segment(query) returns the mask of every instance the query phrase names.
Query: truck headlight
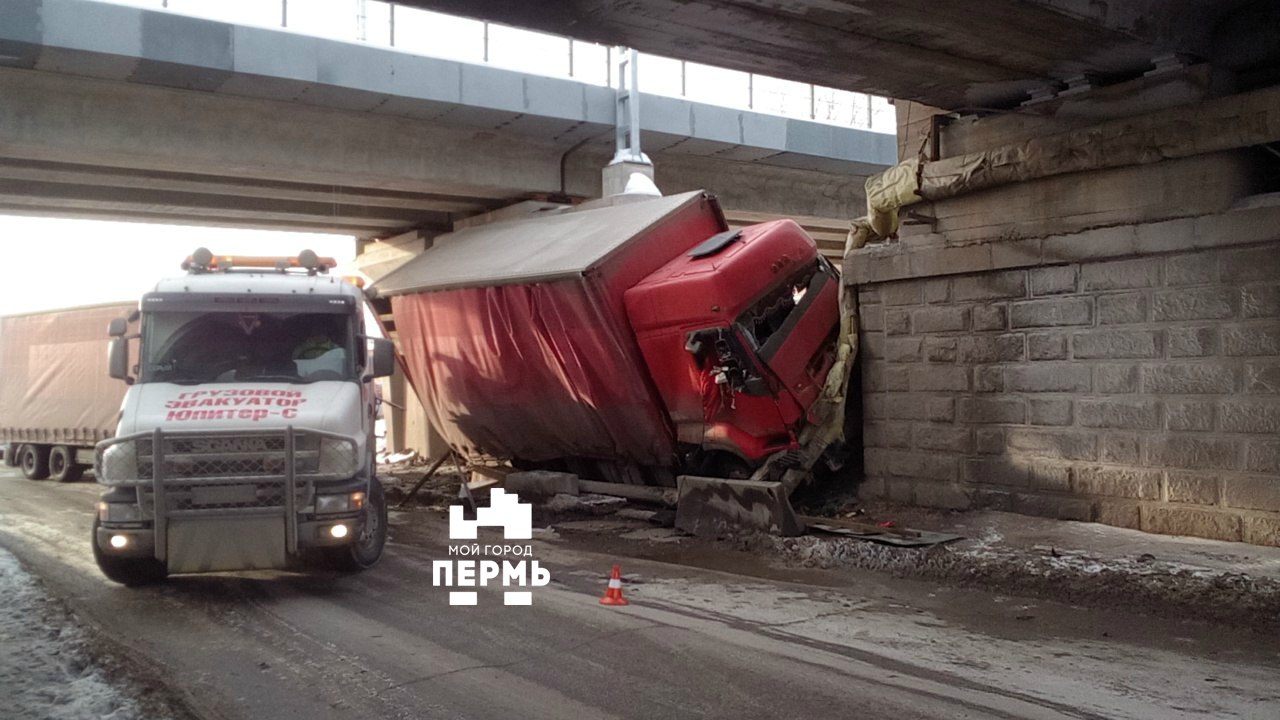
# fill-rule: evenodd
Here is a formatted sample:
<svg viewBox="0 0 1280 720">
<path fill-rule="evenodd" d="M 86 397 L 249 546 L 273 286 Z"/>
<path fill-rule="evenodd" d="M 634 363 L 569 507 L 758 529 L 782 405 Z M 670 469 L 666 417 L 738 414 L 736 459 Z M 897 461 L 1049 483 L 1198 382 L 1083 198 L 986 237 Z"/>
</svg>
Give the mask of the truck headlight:
<svg viewBox="0 0 1280 720">
<path fill-rule="evenodd" d="M 108 485 L 124 484 L 137 481 L 139 475 L 136 443 L 129 441 L 112 443 L 105 450 L 98 454 L 95 469 L 96 477 L 100 483 Z"/>
<path fill-rule="evenodd" d="M 101 500 L 98 504 L 98 516 L 100 521 L 111 523 L 126 523 L 142 521 L 142 512 L 136 503 L 114 503 Z"/>
<path fill-rule="evenodd" d="M 348 478 L 355 475 L 359 467 L 355 443 L 350 440 L 335 438 L 323 437 L 320 444 L 318 470 L 318 475 L 339 478 Z"/>
<path fill-rule="evenodd" d="M 316 514 L 354 512 L 363 508 L 365 494 L 360 492 L 331 495 L 316 495 L 315 510 Z"/>
</svg>

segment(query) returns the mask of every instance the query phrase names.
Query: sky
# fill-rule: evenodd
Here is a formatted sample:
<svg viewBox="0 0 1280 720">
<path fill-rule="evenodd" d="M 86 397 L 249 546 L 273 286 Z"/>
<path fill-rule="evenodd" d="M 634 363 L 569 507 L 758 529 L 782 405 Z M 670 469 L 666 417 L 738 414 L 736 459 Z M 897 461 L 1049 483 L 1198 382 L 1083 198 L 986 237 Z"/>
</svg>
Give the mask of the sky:
<svg viewBox="0 0 1280 720">
<path fill-rule="evenodd" d="M 335 235 L 96 221 L 85 221 L 0 215 L 0 266 L 6 271 L 0 285 L 0 315 L 12 314 L 99 303 L 137 300 L 161 278 L 181 275 L 180 263 L 198 247 L 209 247 L 215 254 L 293 256 L 303 249 L 311 249 L 321 256 L 331 256 L 339 261 L 339 273 L 350 266 L 355 254 L 355 238 Z"/>
</svg>

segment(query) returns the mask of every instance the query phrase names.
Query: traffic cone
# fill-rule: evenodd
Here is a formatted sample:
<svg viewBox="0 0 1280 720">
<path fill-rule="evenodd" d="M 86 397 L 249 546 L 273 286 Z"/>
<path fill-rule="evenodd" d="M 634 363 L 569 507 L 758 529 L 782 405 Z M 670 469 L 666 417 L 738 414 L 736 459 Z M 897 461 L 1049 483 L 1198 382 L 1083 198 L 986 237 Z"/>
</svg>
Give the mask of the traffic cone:
<svg viewBox="0 0 1280 720">
<path fill-rule="evenodd" d="M 613 565 L 611 575 L 608 584 L 608 588 L 604 596 L 599 601 L 601 605 L 618 606 L 625 606 L 630 604 L 623 596 L 620 567 L 619 565 Z"/>
</svg>

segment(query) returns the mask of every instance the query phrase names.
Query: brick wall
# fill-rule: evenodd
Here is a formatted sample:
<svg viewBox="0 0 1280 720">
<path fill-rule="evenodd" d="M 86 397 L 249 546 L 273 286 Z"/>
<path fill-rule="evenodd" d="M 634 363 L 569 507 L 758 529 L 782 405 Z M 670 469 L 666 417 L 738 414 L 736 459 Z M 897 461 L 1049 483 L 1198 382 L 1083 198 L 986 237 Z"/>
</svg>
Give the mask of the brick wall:
<svg viewBox="0 0 1280 720">
<path fill-rule="evenodd" d="M 1030 514 L 1098 522 L 1162 533 L 1183 534 L 1280 546 L 1280 242 L 1267 245 L 869 284 L 859 287 L 864 379 L 866 495 L 946 508 L 989 507 Z"/>
</svg>

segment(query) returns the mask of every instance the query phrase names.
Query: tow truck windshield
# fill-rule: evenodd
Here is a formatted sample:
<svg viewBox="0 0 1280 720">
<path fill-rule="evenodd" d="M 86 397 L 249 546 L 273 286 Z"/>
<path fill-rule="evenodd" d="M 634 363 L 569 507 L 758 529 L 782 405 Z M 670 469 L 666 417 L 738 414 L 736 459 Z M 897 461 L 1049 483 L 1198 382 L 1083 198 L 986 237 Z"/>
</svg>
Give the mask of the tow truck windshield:
<svg viewBox="0 0 1280 720">
<path fill-rule="evenodd" d="M 326 313 L 212 312 L 160 311 L 144 313 L 143 320 L 140 381 L 185 384 L 263 382 L 307 383 L 328 380 L 356 380 L 352 319 L 349 315 Z"/>
</svg>

